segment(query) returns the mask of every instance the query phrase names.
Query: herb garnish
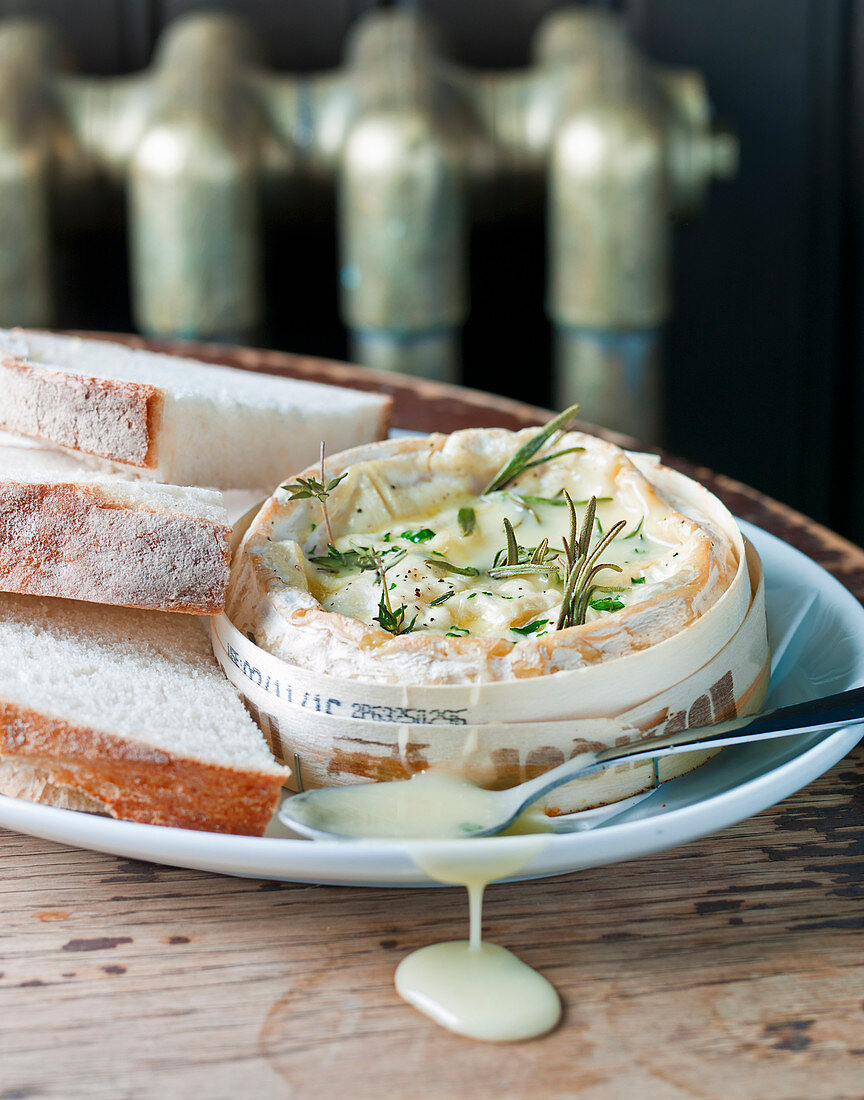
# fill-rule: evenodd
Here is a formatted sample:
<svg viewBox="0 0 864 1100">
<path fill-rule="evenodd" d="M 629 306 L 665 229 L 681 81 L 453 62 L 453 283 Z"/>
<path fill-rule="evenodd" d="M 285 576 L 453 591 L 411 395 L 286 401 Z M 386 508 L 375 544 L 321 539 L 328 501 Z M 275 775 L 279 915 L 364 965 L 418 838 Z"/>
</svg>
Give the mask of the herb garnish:
<svg viewBox="0 0 864 1100">
<path fill-rule="evenodd" d="M 425 542 L 435 537 L 435 532 L 428 528 L 421 529 L 412 531 L 411 530 L 403 531 L 400 536 L 402 538 L 417 544 Z"/>
<path fill-rule="evenodd" d="M 457 626 L 452 626 L 445 636 L 452 637 L 463 637 L 469 635 L 470 631 L 469 629 Z"/>
<path fill-rule="evenodd" d="M 290 500 L 314 498 L 320 502 L 330 545 L 334 542 L 327 506 L 327 500 L 330 494 L 341 481 L 348 476 L 348 471 L 328 483 L 325 477 L 324 461 L 325 457 L 325 444 L 322 439 L 320 447 L 320 480 L 313 478 L 300 478 L 295 482 L 281 486 L 285 490 L 291 492 Z"/>
<path fill-rule="evenodd" d="M 378 615 L 373 617 L 373 621 L 378 622 L 383 629 L 396 636 L 412 631 L 417 618 L 416 614 L 409 625 L 405 623 L 405 615 L 407 608 L 404 604 L 393 611 L 385 588 L 379 603 Z"/>
<path fill-rule="evenodd" d="M 610 612 L 618 610 L 624 607 L 624 603 L 612 597 L 598 599 L 589 601 L 588 606 L 595 610 Z"/>
<path fill-rule="evenodd" d="M 563 487 L 554 497 L 546 497 L 516 492 L 512 490 L 505 490 L 506 495 L 518 503 L 566 507 L 567 503 L 564 497 Z M 613 501 L 611 496 L 598 496 L 594 498 L 597 503 Z M 588 505 L 590 498 L 572 501 L 577 506 Z"/>
<path fill-rule="evenodd" d="M 569 422 L 579 410 L 579 405 L 573 405 L 552 419 L 533 437 L 524 444 L 498 471 L 480 495 L 484 495 L 504 488 L 528 469 L 562 455 L 585 450 L 581 447 L 573 447 L 535 459 L 533 458 L 552 436 L 563 434 Z"/>
<path fill-rule="evenodd" d="M 532 505 L 542 505 L 566 507 L 566 502 L 563 498 L 563 488 L 555 497 L 546 497 L 530 494 L 518 493 L 513 490 L 505 490 L 506 495 L 517 504 L 524 507 L 529 507 Z"/>
<path fill-rule="evenodd" d="M 374 551 L 367 547 L 355 546 L 348 550 L 340 551 L 331 542 L 327 547 L 327 555 L 311 556 L 308 560 L 321 570 L 333 573 L 346 569 L 374 570 L 378 568 L 377 559 L 384 555 L 388 555 L 387 567 L 388 569 L 402 560 L 409 553 L 405 547 L 392 547 L 383 551 Z"/>
<path fill-rule="evenodd" d="M 378 615 L 372 618 L 385 630 L 396 636 L 412 631 L 417 618 L 416 613 L 410 623 L 406 624 L 405 619 L 407 608 L 404 604 L 394 610 L 391 604 L 386 579 L 386 571 L 398 562 L 393 559 L 385 566 L 381 553 L 374 552 L 375 565 L 382 587 L 382 594 L 379 602 Z"/>
<path fill-rule="evenodd" d="M 425 564 L 449 572 L 459 575 L 469 577 L 476 577 L 480 575 L 480 570 L 474 567 L 469 566 L 465 567 L 460 567 L 450 562 L 442 556 L 435 558 L 429 558 L 425 559 Z"/>
<path fill-rule="evenodd" d="M 463 536 L 467 537 L 473 533 L 476 527 L 476 511 L 471 507 L 463 507 L 459 509 L 457 518 Z"/>
<path fill-rule="evenodd" d="M 455 595 L 455 589 L 449 589 L 449 590 L 430 601 L 430 606 L 435 607 L 443 605 L 448 600 Z"/>
<path fill-rule="evenodd" d="M 644 515 L 640 518 L 639 522 L 632 532 L 627 535 L 621 537 L 624 539 L 631 539 L 639 535 L 644 522 Z"/>
<path fill-rule="evenodd" d="M 549 623 L 549 619 L 538 619 L 522 627 L 511 626 L 510 629 L 515 632 L 524 636 L 527 636 L 540 630 Z"/>
<path fill-rule="evenodd" d="M 644 584 L 646 580 L 645 575 L 640 577 L 631 577 L 629 582 L 633 585 Z"/>
<path fill-rule="evenodd" d="M 487 574 L 494 579 L 501 579 L 513 576 L 544 575 L 559 574 L 556 560 L 561 552 L 548 548 L 548 539 L 544 539 L 536 548 L 526 548 L 519 545 L 511 522 L 505 517 L 503 522 L 507 545 L 496 552 L 492 566 L 487 570 Z"/>
<path fill-rule="evenodd" d="M 594 592 L 599 586 L 591 584 L 596 575 L 604 569 L 611 569 L 621 573 L 621 567 L 611 563 L 597 563 L 597 559 L 624 527 L 626 522 L 620 520 L 592 549 L 591 545 L 596 513 L 596 498 L 590 499 L 583 521 L 580 534 L 574 505 L 569 495 L 565 493 L 570 513 L 570 537 L 563 540 L 567 569 L 564 594 L 556 629 L 562 629 L 584 623 L 590 601 Z"/>
</svg>

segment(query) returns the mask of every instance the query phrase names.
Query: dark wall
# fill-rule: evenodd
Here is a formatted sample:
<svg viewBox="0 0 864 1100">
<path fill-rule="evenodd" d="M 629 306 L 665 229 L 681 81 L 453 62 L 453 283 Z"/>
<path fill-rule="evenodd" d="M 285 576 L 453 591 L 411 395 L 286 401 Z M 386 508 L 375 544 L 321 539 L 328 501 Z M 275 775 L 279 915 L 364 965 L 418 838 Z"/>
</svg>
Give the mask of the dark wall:
<svg viewBox="0 0 864 1100">
<path fill-rule="evenodd" d="M 718 116 L 739 134 L 742 152 L 738 178 L 713 186 L 701 217 L 675 230 L 675 313 L 666 337 L 668 392 L 667 441 L 671 449 L 749 483 L 864 541 L 864 417 L 859 381 L 864 375 L 864 346 L 858 335 L 864 304 L 860 281 L 861 203 L 864 175 L 859 136 L 864 126 L 864 89 L 855 62 L 864 52 L 863 0 L 623 0 L 603 5 L 621 11 L 646 52 L 661 61 L 694 66 L 704 73 Z M 346 30 L 376 0 L 237 0 L 217 5 L 188 0 L 0 0 L 0 16 L 25 9 L 56 17 L 86 72 L 122 72 L 146 65 L 161 27 L 185 10 L 218 6 L 244 11 L 260 30 L 273 64 L 286 69 L 317 69 L 337 64 Z M 542 403 L 548 399 L 549 328 L 543 316 L 544 245 L 541 201 L 531 200 L 521 216 L 475 229 L 472 241 L 472 315 L 464 339 L 466 382 Z M 345 335 L 336 315 L 336 245 L 326 205 L 320 218 L 278 228 L 269 235 L 267 324 L 259 339 L 274 346 L 336 356 L 345 355 Z M 418 5 L 438 21 L 451 54 L 466 63 L 502 67 L 526 62 L 530 36 L 555 0 L 425 0 Z M 64 241 L 59 275 L 66 289 L 64 324 L 129 328 L 124 244 L 120 230 L 88 229 L 89 249 L 71 232 Z M 289 305 L 299 289 L 297 270 L 285 257 L 304 254 L 303 290 L 318 306 L 298 317 Z"/>
<path fill-rule="evenodd" d="M 631 9 L 634 33 L 657 59 L 690 63 L 704 72 L 717 113 L 731 122 L 741 142 L 741 166 L 736 180 L 713 189 L 704 217 L 677 231 L 675 292 L 676 312 L 668 331 L 669 441 L 673 449 L 741 479 L 824 520 L 840 520 L 839 480 L 845 448 L 836 433 L 837 403 L 847 399 L 840 388 L 841 314 L 839 297 L 842 268 L 848 5 L 827 0 L 742 0 L 690 3 L 673 0 L 639 0 Z"/>
</svg>

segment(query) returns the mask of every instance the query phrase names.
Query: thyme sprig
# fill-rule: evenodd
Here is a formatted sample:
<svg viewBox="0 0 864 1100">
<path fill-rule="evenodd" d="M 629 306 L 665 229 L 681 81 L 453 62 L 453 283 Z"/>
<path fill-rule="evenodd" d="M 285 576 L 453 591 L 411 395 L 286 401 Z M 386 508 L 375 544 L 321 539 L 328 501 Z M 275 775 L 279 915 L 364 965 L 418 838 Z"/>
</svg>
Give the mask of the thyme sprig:
<svg viewBox="0 0 864 1100">
<path fill-rule="evenodd" d="M 290 492 L 289 500 L 312 498 L 317 499 L 321 505 L 328 537 L 328 544 L 333 544 L 334 540 L 327 505 L 327 498 L 343 479 L 349 475 L 347 471 L 337 478 L 327 481 L 325 475 L 325 444 L 322 439 L 320 447 L 320 479 L 310 478 L 300 478 L 295 482 L 283 485 L 283 489 Z"/>
<path fill-rule="evenodd" d="M 386 572 L 402 558 L 392 558 L 385 564 L 381 553 L 376 551 L 373 556 L 381 585 L 382 591 L 378 609 L 378 615 L 373 618 L 383 629 L 396 636 L 412 631 L 416 622 L 417 614 L 413 617 L 410 623 L 406 623 L 407 606 L 403 604 L 395 610 L 391 605 L 386 578 Z"/>
<path fill-rule="evenodd" d="M 552 419 L 534 436 L 523 445 L 498 471 L 483 491 L 482 495 L 503 489 L 528 469 L 562 455 L 585 449 L 583 448 L 569 448 L 535 459 L 535 455 L 553 436 L 560 438 L 569 422 L 579 410 L 580 405 L 573 405 Z"/>
<path fill-rule="evenodd" d="M 394 547 L 381 551 L 375 551 L 367 547 L 354 544 L 349 550 L 340 550 L 331 543 L 327 547 L 327 555 L 312 556 L 309 559 L 317 568 L 326 572 L 335 573 L 346 569 L 377 570 L 377 555 L 388 555 L 387 567 L 388 569 L 402 560 L 409 553 L 406 547 Z"/>
<path fill-rule="evenodd" d="M 592 497 L 589 501 L 580 531 L 574 503 L 565 490 L 565 497 L 570 513 L 569 537 L 563 538 L 564 554 L 567 568 L 564 592 L 556 630 L 584 624 L 592 594 L 601 586 L 592 583 L 597 575 L 606 568 L 621 573 L 621 567 L 611 563 L 598 562 L 598 558 L 625 526 L 623 519 L 617 523 L 591 548 L 596 514 L 596 498 Z"/>
<path fill-rule="evenodd" d="M 373 621 L 377 622 L 382 628 L 395 636 L 401 635 L 412 631 L 417 618 L 416 614 L 407 625 L 405 619 L 407 607 L 404 603 L 394 610 L 390 604 L 389 596 L 385 587 L 382 591 L 381 598 L 379 602 L 378 615 L 373 617 Z"/>
</svg>

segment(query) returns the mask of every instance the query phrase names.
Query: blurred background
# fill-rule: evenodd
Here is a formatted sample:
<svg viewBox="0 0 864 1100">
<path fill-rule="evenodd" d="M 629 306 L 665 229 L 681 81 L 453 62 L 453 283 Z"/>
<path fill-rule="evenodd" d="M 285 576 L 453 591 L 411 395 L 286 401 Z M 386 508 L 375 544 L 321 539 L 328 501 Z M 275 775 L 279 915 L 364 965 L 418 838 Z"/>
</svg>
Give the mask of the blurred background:
<svg viewBox="0 0 864 1100">
<path fill-rule="evenodd" d="M 860 208 L 864 194 L 862 77 L 864 0 L 634 0 L 571 6 L 547 0 L 428 0 L 404 6 L 364 0 L 237 0 L 219 5 L 168 0 L 0 0 L 0 324 L 114 330 L 258 344 L 450 380 L 543 405 L 582 401 L 584 416 L 740 479 L 864 542 L 864 422 Z"/>
</svg>

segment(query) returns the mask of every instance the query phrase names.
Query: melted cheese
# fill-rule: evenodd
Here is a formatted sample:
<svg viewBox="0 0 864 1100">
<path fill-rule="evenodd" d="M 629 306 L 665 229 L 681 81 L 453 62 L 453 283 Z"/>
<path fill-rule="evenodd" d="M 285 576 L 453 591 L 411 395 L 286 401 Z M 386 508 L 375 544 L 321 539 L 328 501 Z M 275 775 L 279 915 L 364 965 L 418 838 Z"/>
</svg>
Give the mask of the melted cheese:
<svg viewBox="0 0 864 1100">
<path fill-rule="evenodd" d="M 374 530 L 355 532 L 335 538 L 335 547 L 342 552 L 360 548 L 378 551 L 387 570 L 388 593 L 392 608 L 405 607 L 405 621 L 420 629 L 451 636 L 508 636 L 513 643 L 528 635 L 524 631 L 539 637 L 555 629 L 562 602 L 564 573 L 563 540 L 569 531 L 569 512 L 559 492 L 543 500 L 559 500 L 560 504 L 542 503 L 505 490 L 480 498 L 467 496 L 435 511 L 404 517 Z M 606 599 L 625 607 L 648 599 L 674 575 L 678 544 L 646 534 L 645 513 L 605 499 L 598 503 L 593 546 L 620 519 L 628 525 L 603 553 L 601 560 L 620 567 L 620 574 L 610 568 L 595 579 L 598 585 L 612 587 L 595 593 L 594 603 Z M 313 565 L 308 572 L 309 590 L 324 608 L 372 624 L 379 612 L 381 582 L 373 570 L 330 571 Z M 506 544 L 504 517 L 512 523 L 520 547 L 535 548 L 545 539 L 551 548 L 560 551 L 557 573 L 501 578 L 488 575 L 497 554 Z M 323 554 L 319 527 L 303 548 L 308 558 Z M 475 515 L 474 531 L 465 535 L 459 522 L 459 511 L 470 507 Z M 464 576 L 435 564 L 435 560 L 478 571 L 479 576 Z M 610 609 L 589 607 L 586 622 L 610 614 Z M 586 509 L 584 502 L 576 507 L 581 526 Z M 406 555 L 388 567 L 388 559 L 397 559 L 401 550 Z"/>
<path fill-rule="evenodd" d="M 328 536 L 317 499 L 292 499 L 283 487 L 265 504 L 247 533 L 233 570 L 228 615 L 240 630 L 253 633 L 259 645 L 292 664 L 318 672 L 374 682 L 425 684 L 481 683 L 534 677 L 614 659 L 650 647 L 684 630 L 718 602 L 740 570 L 740 535 L 722 505 L 698 486 L 656 466 L 643 457 L 638 465 L 616 446 L 579 433 L 569 433 L 558 444 L 580 449 L 527 470 L 505 491 L 482 496 L 486 483 L 534 432 L 512 433 L 497 429 L 471 429 L 448 436 L 393 440 L 329 459 L 327 479 L 344 474 L 327 501 L 334 545 L 342 554 L 363 546 L 390 557 L 386 591 L 392 609 L 403 617 L 396 630 L 382 629 L 380 604 L 383 590 L 374 568 L 322 569 L 319 559 L 328 554 Z M 559 499 L 565 489 L 575 501 L 599 498 L 598 518 L 604 533 L 619 519 L 627 525 L 599 559 L 620 566 L 621 574 L 608 569 L 593 581 L 612 587 L 593 596 L 615 602 L 590 608 L 584 624 L 556 630 L 563 591 L 563 562 L 559 575 L 489 576 L 497 551 L 505 546 L 504 515 L 513 522 L 518 544 L 531 549 L 544 541 L 558 551 L 569 526 L 567 508 L 513 497 Z M 476 513 L 476 531 L 466 535 L 459 526 L 458 511 L 468 506 Z M 438 560 L 479 572 L 468 577 L 439 567 Z"/>
<path fill-rule="evenodd" d="M 291 804 L 294 818 L 316 829 L 339 837 L 408 839 L 463 836 L 469 832 L 495 828 L 506 811 L 502 806 L 500 793 L 488 791 L 461 777 L 429 771 L 413 775 L 409 781 L 388 783 L 364 783 L 316 791 L 312 800 L 296 800 Z"/>
<path fill-rule="evenodd" d="M 466 941 L 451 941 L 430 945 L 413 952 L 400 963 L 395 976 L 396 989 L 402 998 L 445 1028 L 467 1037 L 490 1042 L 512 1042 L 536 1037 L 550 1031 L 557 1023 L 561 1014 L 561 1004 L 557 992 L 548 980 L 521 961 L 508 950 L 495 944 L 481 943 L 475 947 Z"/>
<path fill-rule="evenodd" d="M 401 961 L 395 976 L 396 989 L 405 1000 L 445 1028 L 474 1039 L 497 1042 L 518 1041 L 542 1035 L 553 1028 L 561 1016 L 561 1002 L 555 989 L 546 979 L 501 946 L 481 942 L 482 899 L 488 882 L 517 874 L 541 849 L 545 841 L 535 838 L 514 849 L 497 849 L 484 842 L 416 846 L 409 849 L 416 865 L 440 882 L 464 885 L 469 894 L 470 940 L 433 944 L 414 952 Z"/>
</svg>

